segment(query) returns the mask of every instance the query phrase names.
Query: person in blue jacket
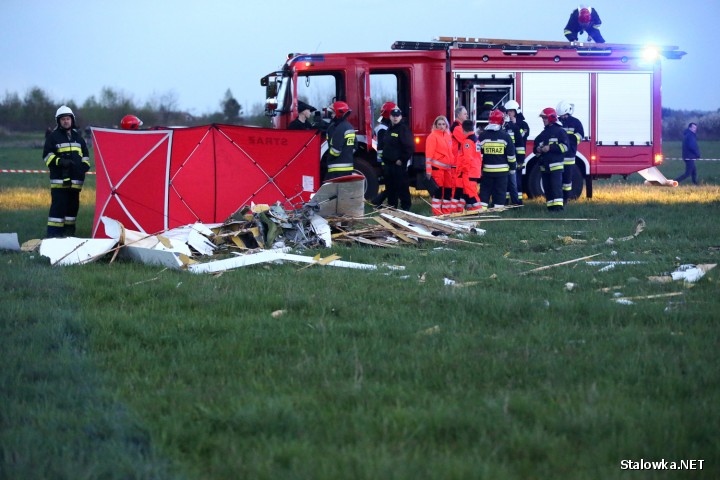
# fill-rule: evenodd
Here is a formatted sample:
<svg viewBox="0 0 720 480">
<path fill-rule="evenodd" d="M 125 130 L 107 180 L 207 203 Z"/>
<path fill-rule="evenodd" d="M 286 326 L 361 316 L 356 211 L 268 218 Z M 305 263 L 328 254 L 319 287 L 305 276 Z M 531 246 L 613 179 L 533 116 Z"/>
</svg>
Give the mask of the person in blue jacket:
<svg viewBox="0 0 720 480">
<path fill-rule="evenodd" d="M 698 185 L 697 176 L 697 171 L 695 163 L 696 159 L 700 158 L 700 152 L 696 138 L 697 124 L 691 121 L 684 133 L 684 137 L 682 145 L 682 156 L 685 163 L 685 172 L 675 180 L 679 183 L 689 177 L 690 177 L 694 185 Z"/>
</svg>

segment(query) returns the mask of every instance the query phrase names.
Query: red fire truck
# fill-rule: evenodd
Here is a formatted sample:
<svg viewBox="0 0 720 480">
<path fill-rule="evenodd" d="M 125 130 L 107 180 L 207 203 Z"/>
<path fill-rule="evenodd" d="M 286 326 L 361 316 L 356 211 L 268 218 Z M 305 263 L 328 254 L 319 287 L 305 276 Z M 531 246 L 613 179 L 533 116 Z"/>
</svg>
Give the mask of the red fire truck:
<svg viewBox="0 0 720 480">
<path fill-rule="evenodd" d="M 424 172 L 425 142 L 435 116 L 444 115 L 452 122 L 455 106 L 464 105 L 480 129 L 485 125 L 481 115 L 483 105 L 490 101 L 496 107 L 510 100 L 518 101 L 530 127 L 530 137 L 522 190 L 532 197 L 542 194 L 540 176 L 532 150 L 532 140 L 544 128 L 538 115 L 543 108 L 555 107 L 562 99 L 574 104 L 574 115 L 584 124 L 585 136 L 578 149 L 573 182 L 573 193 L 579 196 L 585 185 L 587 197 L 592 197 L 592 180 L 617 175 L 626 175 L 660 164 L 663 158 L 661 140 L 661 59 L 679 59 L 685 54 L 676 47 L 645 47 L 631 45 L 441 37 L 431 42 L 394 42 L 391 52 L 290 54 L 281 70 L 266 75 L 260 81 L 267 91 L 266 113 L 271 116 L 274 128 L 285 128 L 297 114 L 298 99 L 322 107 L 336 100 L 347 101 L 353 112 L 349 119 L 357 131 L 356 170 L 367 178 L 366 198 L 373 196 L 382 180 L 373 143 L 373 132 L 380 106 L 386 101 L 393 101 L 399 105 L 415 136 L 416 148 L 410 171 L 416 175 Z"/>
</svg>

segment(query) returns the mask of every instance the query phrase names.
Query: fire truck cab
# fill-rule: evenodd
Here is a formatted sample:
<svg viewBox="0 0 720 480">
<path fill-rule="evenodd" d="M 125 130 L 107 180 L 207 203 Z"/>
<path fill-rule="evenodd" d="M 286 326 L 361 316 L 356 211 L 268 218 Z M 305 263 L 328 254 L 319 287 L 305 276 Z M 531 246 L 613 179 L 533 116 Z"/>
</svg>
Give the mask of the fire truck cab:
<svg viewBox="0 0 720 480">
<path fill-rule="evenodd" d="M 394 42 L 391 52 L 290 54 L 282 69 L 264 76 L 261 81 L 267 92 L 266 114 L 271 116 L 273 128 L 285 128 L 297 115 L 297 101 L 302 100 L 318 107 L 317 125 L 321 130 L 328 120 L 322 107 L 338 99 L 347 102 L 354 113 L 348 119 L 357 130 L 356 171 L 366 177 L 366 199 L 374 196 L 383 177 L 373 139 L 373 129 L 377 124 L 380 105 L 391 100 L 401 108 L 415 138 L 416 150 L 408 171 L 413 177 L 424 173 L 425 142 L 435 117 L 444 114 L 452 123 L 455 107 L 464 105 L 480 130 L 488 123 L 483 113 L 490 104 L 494 109 L 512 99 L 519 103 L 530 129 L 522 190 L 531 197 L 543 194 L 531 140 L 544 128 L 538 114 L 546 107 L 555 107 L 562 99 L 573 104 L 575 117 L 583 123 L 585 135 L 578 147 L 573 182 L 573 194 L 579 196 L 585 187 L 587 196 L 592 197 L 592 180 L 617 175 L 627 175 L 662 163 L 661 134 L 661 59 L 680 59 L 685 53 L 674 47 L 650 48 L 628 45 L 441 37 L 431 42 Z"/>
</svg>

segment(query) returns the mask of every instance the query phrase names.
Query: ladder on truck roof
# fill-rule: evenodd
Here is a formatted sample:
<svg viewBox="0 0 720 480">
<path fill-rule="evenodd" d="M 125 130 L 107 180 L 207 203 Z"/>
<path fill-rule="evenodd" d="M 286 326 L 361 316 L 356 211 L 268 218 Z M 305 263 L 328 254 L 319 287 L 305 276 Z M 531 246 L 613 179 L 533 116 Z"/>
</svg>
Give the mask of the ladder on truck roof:
<svg viewBox="0 0 720 480">
<path fill-rule="evenodd" d="M 390 48 L 394 50 L 447 50 L 451 48 L 466 49 L 501 49 L 505 52 L 531 53 L 538 50 L 576 50 L 579 54 L 592 55 L 608 54 L 614 51 L 636 51 L 644 49 L 648 46 L 628 44 L 617 44 L 586 42 L 548 41 L 501 39 L 490 39 L 475 37 L 451 37 L 441 36 L 429 42 L 405 41 L 396 41 Z M 686 54 L 676 46 L 662 46 L 656 48 L 659 54 L 668 59 L 679 59 Z"/>
</svg>

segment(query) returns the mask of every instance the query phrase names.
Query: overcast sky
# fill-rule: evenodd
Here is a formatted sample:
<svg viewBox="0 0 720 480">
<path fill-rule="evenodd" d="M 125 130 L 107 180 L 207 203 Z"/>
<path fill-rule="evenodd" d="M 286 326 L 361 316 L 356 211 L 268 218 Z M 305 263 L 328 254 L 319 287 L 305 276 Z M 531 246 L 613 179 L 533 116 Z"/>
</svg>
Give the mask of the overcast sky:
<svg viewBox="0 0 720 480">
<path fill-rule="evenodd" d="M 470 0 L 455 2 L 436 0 L 341 0 L 313 2 L 298 0 L 124 0 L 120 1 L 90 0 L 0 0 L 0 72 L 0 94 L 17 93 L 22 97 L 33 85 L 42 88 L 56 101 L 71 99 L 81 105 L 89 96 L 98 96 L 104 86 L 121 92 L 139 105 L 168 94 L 177 99 L 177 107 L 197 115 L 221 110 L 219 105 L 228 87 L 247 112 L 256 103 L 264 103 L 264 91 L 258 79 L 281 66 L 288 52 L 389 51 L 394 40 L 428 41 L 438 36 L 463 36 L 541 40 L 564 40 L 562 32 L 570 12 L 579 4 L 572 1 L 517 0 L 513 2 Z M 597 9 L 603 21 L 602 32 L 608 43 L 675 45 L 688 53 L 682 60 L 663 60 L 663 106 L 676 109 L 716 110 L 720 108 L 720 64 L 716 48 L 720 0 L 601 0 L 587 3 Z"/>
</svg>

